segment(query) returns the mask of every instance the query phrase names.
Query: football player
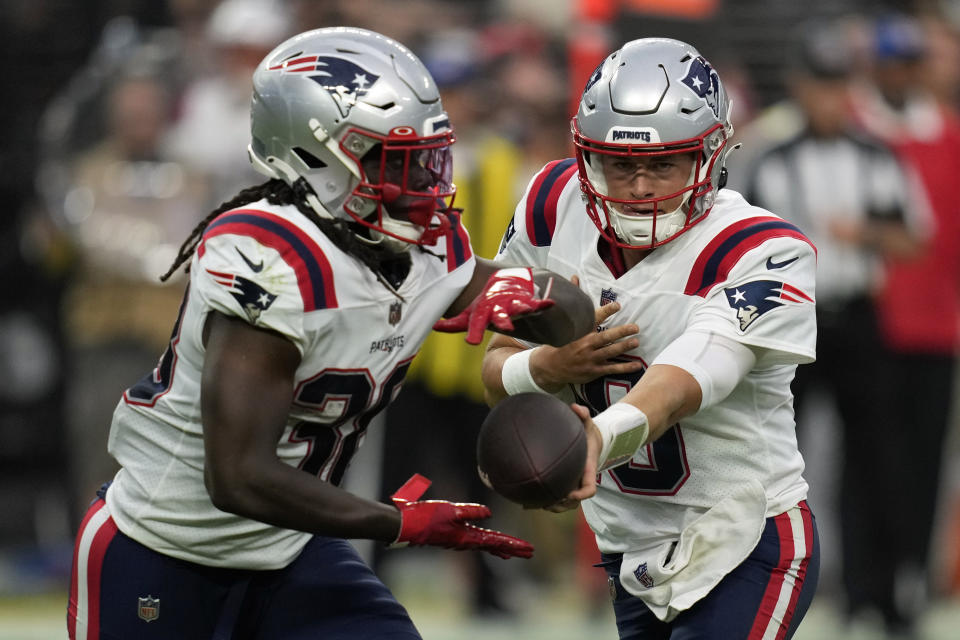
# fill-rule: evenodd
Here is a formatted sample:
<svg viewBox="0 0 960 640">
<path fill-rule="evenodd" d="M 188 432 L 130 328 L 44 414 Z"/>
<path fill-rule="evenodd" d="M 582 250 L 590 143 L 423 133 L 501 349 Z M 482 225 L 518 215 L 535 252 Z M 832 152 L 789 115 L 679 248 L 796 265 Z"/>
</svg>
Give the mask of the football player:
<svg viewBox="0 0 960 640">
<path fill-rule="evenodd" d="M 651 38 L 632 41 L 609 55 L 589 78 L 571 126 L 577 157 L 550 163 L 533 178 L 504 236 L 497 260 L 537 265 L 574 279 L 598 305 L 598 331 L 558 348 L 494 335 L 484 359 L 483 377 L 490 402 L 518 392 L 575 393 L 577 410 L 588 431 L 588 457 L 581 487 L 551 509 L 558 511 L 581 505 L 596 538 L 615 598 L 614 607 L 621 638 L 791 638 L 810 603 L 818 578 L 818 539 L 795 435 L 790 384 L 797 365 L 815 360 L 815 249 L 799 229 L 723 188 L 732 131 L 729 100 L 717 72 L 692 46 L 675 40 Z"/>
<path fill-rule="evenodd" d="M 112 422 L 108 449 L 123 467 L 89 509 L 77 533 L 68 612 L 70 638 L 420 638 L 406 611 L 354 551 L 346 538 L 486 551 L 503 558 L 532 556 L 532 546 L 523 540 L 470 523 L 490 516 L 487 506 L 420 499 L 430 482 L 417 474 L 394 494 L 391 505 L 363 499 L 338 487 L 373 418 L 397 395 L 414 355 L 436 322 L 443 331 L 467 331 L 468 342 L 478 344 L 487 326 L 510 331 L 513 319 L 524 315 L 525 326 L 554 334 L 558 345 L 592 330 L 593 304 L 572 285 L 528 268 L 504 268 L 473 257 L 469 239 L 454 208 L 450 149 L 455 137 L 432 78 L 418 59 L 401 44 L 371 31 L 328 27 L 300 34 L 272 50 L 254 73 L 249 157 L 268 182 L 244 191 L 203 219 L 184 244 L 168 275 L 189 259 L 190 280 L 169 344 L 156 369 L 124 392 Z M 579 297 L 554 305 L 565 284 Z M 587 321 L 572 324 L 563 310 L 575 309 Z"/>
</svg>

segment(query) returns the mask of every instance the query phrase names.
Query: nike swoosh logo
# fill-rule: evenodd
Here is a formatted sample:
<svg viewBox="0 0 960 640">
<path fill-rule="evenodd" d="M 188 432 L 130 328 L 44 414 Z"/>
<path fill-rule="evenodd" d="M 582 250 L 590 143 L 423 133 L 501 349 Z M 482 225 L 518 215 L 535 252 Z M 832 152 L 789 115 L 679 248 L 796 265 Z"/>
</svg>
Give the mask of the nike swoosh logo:
<svg viewBox="0 0 960 640">
<path fill-rule="evenodd" d="M 235 248 L 237 252 L 250 268 L 253 272 L 258 273 L 263 269 L 264 263 L 262 258 L 260 262 L 255 264 L 236 247 Z"/>
<path fill-rule="evenodd" d="M 784 267 L 792 263 L 797 260 L 800 256 L 796 256 L 792 258 L 781 262 L 774 262 L 772 258 L 768 258 L 766 262 L 766 269 L 769 270 L 779 269 Z"/>
</svg>

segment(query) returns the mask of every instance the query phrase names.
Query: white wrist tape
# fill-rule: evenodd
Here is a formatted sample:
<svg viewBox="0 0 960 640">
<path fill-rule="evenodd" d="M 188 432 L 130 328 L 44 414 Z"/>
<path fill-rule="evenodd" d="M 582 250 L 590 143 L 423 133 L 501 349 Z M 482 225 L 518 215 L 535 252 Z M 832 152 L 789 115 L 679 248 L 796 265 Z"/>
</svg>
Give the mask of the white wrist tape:
<svg viewBox="0 0 960 640">
<path fill-rule="evenodd" d="M 619 402 L 612 405 L 592 419 L 602 435 L 601 451 L 598 462 L 598 472 L 621 464 L 631 459 L 640 447 L 646 443 L 649 432 L 648 417 L 640 410 L 629 403 Z"/>
<path fill-rule="evenodd" d="M 527 392 L 535 392 L 549 394 L 549 392 L 541 388 L 535 381 L 530 371 L 529 362 L 534 349 L 526 349 L 510 356 L 505 360 L 501 372 L 502 383 L 506 392 L 511 395 Z"/>
</svg>

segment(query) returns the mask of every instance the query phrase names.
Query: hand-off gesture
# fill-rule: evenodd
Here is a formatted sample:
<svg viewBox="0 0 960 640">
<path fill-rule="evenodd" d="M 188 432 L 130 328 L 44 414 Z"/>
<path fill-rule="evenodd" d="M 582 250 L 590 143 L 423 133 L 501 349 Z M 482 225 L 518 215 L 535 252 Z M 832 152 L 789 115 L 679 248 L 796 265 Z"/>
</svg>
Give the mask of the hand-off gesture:
<svg viewBox="0 0 960 640">
<path fill-rule="evenodd" d="M 634 324 L 611 326 L 606 330 L 591 333 L 562 347 L 540 346 L 531 357 L 530 365 L 531 373 L 536 381 L 542 388 L 553 391 L 567 384 L 585 383 L 606 375 L 626 374 L 640 370 L 645 365 L 639 360 L 616 359 L 636 347 L 639 341 L 633 337 L 640 329 Z M 612 302 L 601 306 L 595 313 L 598 327 L 621 308 L 619 303 Z"/>
<path fill-rule="evenodd" d="M 445 332 L 454 332 L 467 331 L 466 342 L 476 345 L 482 341 L 485 329 L 490 325 L 503 331 L 512 331 L 514 327 L 511 318 L 543 310 L 554 305 L 554 300 L 537 298 L 534 288 L 533 276 L 530 267 L 500 269 L 492 274 L 481 292 L 464 311 L 452 318 L 440 320 L 433 326 L 434 330 Z"/>
<path fill-rule="evenodd" d="M 584 405 L 574 404 L 570 406 L 582 422 L 587 432 L 587 441 L 588 445 L 585 465 L 579 486 L 562 499 L 553 505 L 544 508 L 548 511 L 559 513 L 578 508 L 582 501 L 592 497 L 596 494 L 597 486 L 597 459 L 602 447 L 602 437 L 596 425 L 591 419 L 589 411 Z"/>
<path fill-rule="evenodd" d="M 533 546 L 524 540 L 496 531 L 471 525 L 467 521 L 488 518 L 491 514 L 489 508 L 483 505 L 468 503 L 455 503 L 439 500 L 418 501 L 432 481 L 416 473 L 398 490 L 391 497 L 394 504 L 401 513 L 401 528 L 396 543 L 407 543 L 411 545 L 431 545 L 460 550 L 478 549 L 506 559 L 512 557 L 530 558 L 533 554 Z"/>
</svg>

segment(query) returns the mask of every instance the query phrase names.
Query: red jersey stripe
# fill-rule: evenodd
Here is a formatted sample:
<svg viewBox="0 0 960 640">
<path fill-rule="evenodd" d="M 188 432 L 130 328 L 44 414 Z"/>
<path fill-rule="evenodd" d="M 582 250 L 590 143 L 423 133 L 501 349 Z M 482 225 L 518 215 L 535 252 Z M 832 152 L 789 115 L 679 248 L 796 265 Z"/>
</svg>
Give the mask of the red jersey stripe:
<svg viewBox="0 0 960 640">
<path fill-rule="evenodd" d="M 793 534 L 789 514 L 783 513 L 774 518 L 780 543 L 780 554 L 778 564 L 772 573 L 761 601 L 757 615 L 747 640 L 761 640 L 772 620 L 779 600 L 786 574 L 794 559 L 794 547 Z"/>
<path fill-rule="evenodd" d="M 532 244 L 536 246 L 548 246 L 551 242 L 556 223 L 557 203 L 560 194 L 572 175 L 576 174 L 577 168 L 576 161 L 571 158 L 548 163 L 535 179 L 527 196 L 525 215 L 527 234 Z"/>
<path fill-rule="evenodd" d="M 323 251 L 305 232 L 289 221 L 268 212 L 252 209 L 238 209 L 220 216 L 209 225 L 204 234 L 204 240 L 219 235 L 229 234 L 244 235 L 253 238 L 262 244 L 278 251 L 284 260 L 295 272 L 305 311 L 337 307 L 333 271 Z"/>
<path fill-rule="evenodd" d="M 776 640 L 782 640 L 786 635 L 796 609 L 796 605 L 803 587 L 811 554 L 814 539 L 812 517 L 805 500 L 799 504 L 802 523 L 802 532 L 805 550 L 805 554 L 799 565 L 796 578 L 787 609 L 783 617 L 781 627 L 776 636 Z"/>
<path fill-rule="evenodd" d="M 453 271 L 472 257 L 472 251 L 468 234 L 462 223 L 462 219 L 458 213 L 451 211 L 448 215 L 451 222 L 451 231 L 446 235 L 447 251 L 447 266 L 448 272 Z"/>
<path fill-rule="evenodd" d="M 697 258 L 689 275 L 684 294 L 705 297 L 713 286 L 725 280 L 734 266 L 747 252 L 776 237 L 793 237 L 806 242 L 816 250 L 814 246 L 797 227 L 781 219 L 767 216 L 760 216 L 739 221 L 726 228 L 710 241 Z"/>
</svg>

